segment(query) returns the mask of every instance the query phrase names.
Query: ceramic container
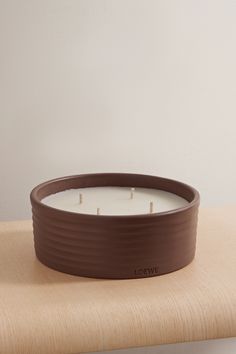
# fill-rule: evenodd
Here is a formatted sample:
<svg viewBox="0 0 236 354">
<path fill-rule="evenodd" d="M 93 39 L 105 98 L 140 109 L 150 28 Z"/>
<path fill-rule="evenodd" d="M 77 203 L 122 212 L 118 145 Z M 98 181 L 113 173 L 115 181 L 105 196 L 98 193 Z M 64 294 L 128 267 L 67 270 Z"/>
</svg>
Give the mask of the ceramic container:
<svg viewBox="0 0 236 354">
<path fill-rule="evenodd" d="M 35 251 L 38 259 L 47 266 L 56 270 L 74 275 L 99 278 L 110 278 L 114 279 L 137 278 L 156 276 L 177 270 L 187 265 L 193 260 L 195 253 L 198 209 L 199 205 L 199 193 L 192 187 L 177 181 L 155 176 L 123 173 L 103 173 L 99 174 L 89 174 L 72 176 L 55 179 L 41 184 L 33 189 L 31 197 Z M 186 199 L 189 203 L 184 207 L 166 212 L 136 215 L 94 215 L 82 214 L 60 210 L 46 205 L 41 202 L 44 197 L 70 188 L 96 187 L 98 186 L 119 186 L 141 188 L 155 188 L 174 193 Z"/>
</svg>

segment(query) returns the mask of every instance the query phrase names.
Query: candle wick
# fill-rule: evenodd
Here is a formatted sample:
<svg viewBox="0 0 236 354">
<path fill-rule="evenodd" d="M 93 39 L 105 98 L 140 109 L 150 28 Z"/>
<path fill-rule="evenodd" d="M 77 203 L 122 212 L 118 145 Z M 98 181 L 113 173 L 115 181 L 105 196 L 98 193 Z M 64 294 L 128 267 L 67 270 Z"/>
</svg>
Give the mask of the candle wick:
<svg viewBox="0 0 236 354">
<path fill-rule="evenodd" d="M 150 214 L 153 213 L 153 203 L 154 202 L 150 201 Z"/>
<path fill-rule="evenodd" d="M 100 215 L 100 208 L 97 208 L 97 215 Z"/>
<path fill-rule="evenodd" d="M 134 195 L 135 188 L 131 188 L 130 191 L 130 199 L 133 199 Z"/>
<path fill-rule="evenodd" d="M 79 195 L 79 204 L 82 204 L 83 200 L 83 194 L 81 192 Z"/>
</svg>

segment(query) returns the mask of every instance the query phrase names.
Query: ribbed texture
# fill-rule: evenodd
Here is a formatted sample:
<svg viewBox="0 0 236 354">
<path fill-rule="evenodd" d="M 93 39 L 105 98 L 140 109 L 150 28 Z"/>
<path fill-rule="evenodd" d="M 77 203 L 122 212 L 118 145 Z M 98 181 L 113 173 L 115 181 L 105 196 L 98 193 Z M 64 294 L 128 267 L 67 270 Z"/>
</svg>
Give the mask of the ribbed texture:
<svg viewBox="0 0 236 354">
<path fill-rule="evenodd" d="M 136 216 L 104 216 L 88 215 L 65 212 L 49 207 L 39 202 L 43 195 L 48 195 L 57 188 L 54 184 L 59 184 L 61 189 L 61 179 L 38 186 L 31 194 L 35 247 L 36 255 L 41 262 L 50 267 L 63 272 L 84 276 L 104 278 L 128 278 L 145 277 L 163 274 L 179 269 L 191 262 L 194 257 L 196 240 L 197 218 L 199 199 L 198 193 L 189 187 L 173 180 L 173 184 L 178 186 L 178 195 L 185 196 L 192 191 L 193 197 L 188 207 L 175 212 Z M 104 174 L 107 185 L 120 185 L 120 180 L 128 185 L 137 186 L 135 176 L 138 176 L 139 182 L 142 175 L 112 174 Z M 65 179 L 67 183 L 63 183 L 63 189 L 70 189 L 76 177 L 78 189 L 80 179 L 85 179 L 82 175 Z M 157 184 L 149 183 L 156 177 L 150 176 L 144 176 L 142 183 L 145 187 L 158 188 Z M 99 173 L 97 181 L 92 174 L 92 181 L 89 186 L 99 186 L 103 180 Z M 134 177 L 130 185 L 130 176 Z M 167 179 L 169 187 L 171 181 Z M 163 178 L 161 184 L 163 189 Z M 107 175 L 111 176 L 110 181 Z M 160 177 L 155 178 L 160 181 Z"/>
</svg>

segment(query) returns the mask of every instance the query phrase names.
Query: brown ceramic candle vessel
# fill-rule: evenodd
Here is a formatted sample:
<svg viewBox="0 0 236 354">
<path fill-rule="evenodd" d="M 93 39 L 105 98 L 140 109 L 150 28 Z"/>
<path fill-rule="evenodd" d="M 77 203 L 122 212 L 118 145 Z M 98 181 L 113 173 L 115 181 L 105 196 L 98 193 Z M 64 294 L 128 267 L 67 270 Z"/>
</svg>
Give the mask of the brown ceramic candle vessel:
<svg viewBox="0 0 236 354">
<path fill-rule="evenodd" d="M 102 173 L 100 174 L 88 174 L 65 177 L 52 180 L 41 184 L 33 189 L 31 196 L 35 250 L 38 259 L 47 266 L 56 270 L 67 273 L 87 277 L 120 279 L 150 277 L 175 271 L 187 265 L 193 260 L 195 253 L 198 208 L 199 204 L 199 193 L 192 187 L 177 181 L 155 176 L 137 174 L 117 173 Z M 170 211 L 150 214 L 132 215 L 92 215 L 60 210 L 49 206 L 43 203 L 42 199 L 49 195 L 65 190 L 100 186 L 112 186 L 159 189 L 178 195 L 188 201 L 187 206 Z"/>
</svg>

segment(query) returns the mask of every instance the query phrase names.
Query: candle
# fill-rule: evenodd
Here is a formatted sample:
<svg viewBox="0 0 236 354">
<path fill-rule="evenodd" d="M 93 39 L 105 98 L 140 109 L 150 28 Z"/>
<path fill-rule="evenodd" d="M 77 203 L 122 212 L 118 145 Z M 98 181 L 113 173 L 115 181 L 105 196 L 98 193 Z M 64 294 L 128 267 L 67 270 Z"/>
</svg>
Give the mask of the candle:
<svg viewBox="0 0 236 354">
<path fill-rule="evenodd" d="M 123 173 L 101 173 L 80 175 L 63 177 L 45 182 L 35 187 L 31 193 L 35 251 L 38 258 L 42 263 L 54 269 L 71 274 L 99 278 L 128 279 L 154 276 L 171 272 L 189 264 L 194 259 L 199 199 L 199 193 L 192 187 L 180 182 L 156 176 Z"/>
<path fill-rule="evenodd" d="M 175 194 L 161 190 L 148 188 L 117 187 L 90 187 L 88 188 L 70 189 L 46 196 L 41 202 L 54 208 L 76 213 L 100 215 L 123 215 L 148 214 L 168 211 L 183 207 L 189 204 L 187 200 Z"/>
</svg>

